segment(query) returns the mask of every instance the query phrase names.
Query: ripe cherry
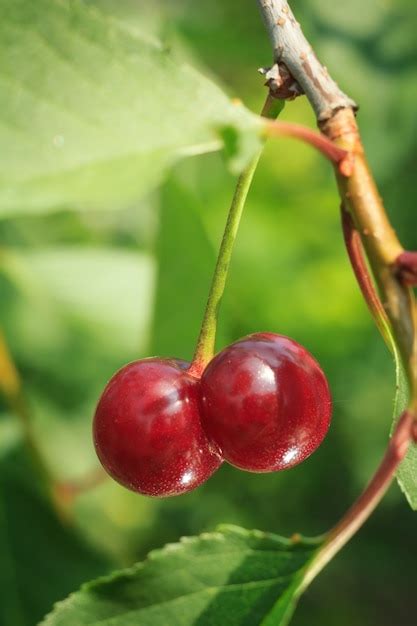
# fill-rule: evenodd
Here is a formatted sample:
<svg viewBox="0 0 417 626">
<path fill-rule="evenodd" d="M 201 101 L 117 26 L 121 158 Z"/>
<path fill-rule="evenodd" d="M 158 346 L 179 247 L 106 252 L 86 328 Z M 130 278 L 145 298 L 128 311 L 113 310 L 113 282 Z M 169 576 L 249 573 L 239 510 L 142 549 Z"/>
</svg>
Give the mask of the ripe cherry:
<svg viewBox="0 0 417 626">
<path fill-rule="evenodd" d="M 326 378 L 318 363 L 308 351 L 293 340 L 283 336 L 270 333 L 257 333 L 249 336 L 227 347 L 210 362 L 201 378 L 201 400 L 203 427 L 212 440 L 218 445 L 225 460 L 241 469 L 256 472 L 268 472 L 289 468 L 303 461 L 320 445 L 328 429 L 331 416 L 331 398 Z"/>
<path fill-rule="evenodd" d="M 150 358 L 128 364 L 115 374 L 106 387 L 99 401 L 94 418 L 93 433 L 96 451 L 103 466 L 114 479 L 129 489 L 151 496 L 163 496 L 176 495 L 192 490 L 209 478 L 222 462 L 218 449 L 207 438 L 201 426 L 199 407 L 199 381 L 185 372 L 188 365 L 185 361 L 154 358 Z"/>
</svg>

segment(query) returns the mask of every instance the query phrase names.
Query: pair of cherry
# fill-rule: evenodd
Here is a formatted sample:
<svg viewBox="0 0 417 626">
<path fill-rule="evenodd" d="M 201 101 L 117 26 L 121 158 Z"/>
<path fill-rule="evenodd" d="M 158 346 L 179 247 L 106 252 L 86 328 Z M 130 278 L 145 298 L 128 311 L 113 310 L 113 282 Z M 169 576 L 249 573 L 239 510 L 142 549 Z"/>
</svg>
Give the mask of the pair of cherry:
<svg viewBox="0 0 417 626">
<path fill-rule="evenodd" d="M 255 472 L 268 472 L 286 469 L 304 461 L 320 444 L 328 431 L 331 415 L 331 398 L 326 378 L 318 363 L 307 350 L 290 338 L 270 333 L 256 333 L 227 347 L 213 358 L 199 379 L 189 373 L 190 363 L 174 359 L 148 358 L 127 365 L 115 374 L 106 387 L 96 409 L 93 428 L 96 451 L 106 471 L 117 481 L 133 491 L 152 496 L 177 495 L 192 490 L 208 479 L 225 460 L 240 469 Z"/>
</svg>

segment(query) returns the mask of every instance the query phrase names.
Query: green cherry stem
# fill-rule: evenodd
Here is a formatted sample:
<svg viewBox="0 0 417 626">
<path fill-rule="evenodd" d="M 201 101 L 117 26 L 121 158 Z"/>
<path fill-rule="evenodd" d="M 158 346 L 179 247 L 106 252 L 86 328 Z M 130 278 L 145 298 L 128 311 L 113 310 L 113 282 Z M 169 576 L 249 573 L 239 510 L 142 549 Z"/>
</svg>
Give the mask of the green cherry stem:
<svg viewBox="0 0 417 626">
<path fill-rule="evenodd" d="M 200 332 L 193 360 L 188 372 L 193 376 L 200 377 L 207 364 L 212 358 L 214 354 L 218 315 L 225 287 L 235 241 L 247 196 L 264 146 L 262 147 L 239 177 L 237 183 L 230 208 L 214 272 Z M 268 95 L 261 114 L 264 117 L 272 119 L 279 115 L 284 106 L 283 101 L 279 101 Z"/>
</svg>

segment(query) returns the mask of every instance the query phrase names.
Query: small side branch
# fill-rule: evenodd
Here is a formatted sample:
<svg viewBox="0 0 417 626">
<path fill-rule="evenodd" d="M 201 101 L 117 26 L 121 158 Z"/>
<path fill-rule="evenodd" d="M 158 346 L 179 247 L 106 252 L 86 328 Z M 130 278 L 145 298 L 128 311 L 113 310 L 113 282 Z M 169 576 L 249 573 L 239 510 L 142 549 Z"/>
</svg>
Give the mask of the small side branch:
<svg viewBox="0 0 417 626">
<path fill-rule="evenodd" d="M 298 92 L 304 92 L 309 98 L 319 121 L 324 121 L 332 117 L 335 111 L 342 108 L 357 108 L 356 103 L 339 89 L 337 84 L 330 76 L 327 70 L 318 60 L 312 48 L 306 39 L 288 4 L 285 0 L 257 0 L 274 49 L 274 66 L 267 76 L 272 95 L 281 88 L 284 80 L 288 82 L 288 72 L 300 88 Z M 292 85 L 293 94 L 297 95 L 297 88 Z"/>
<path fill-rule="evenodd" d="M 323 135 L 307 127 L 301 125 L 288 122 L 270 121 L 265 124 L 265 131 L 267 136 L 285 136 L 299 139 L 309 144 L 318 150 L 329 160 L 336 166 L 341 175 L 346 176 L 350 176 L 352 172 L 354 161 L 353 155 L 349 152 L 338 147 L 335 143 L 331 141 Z"/>
<path fill-rule="evenodd" d="M 410 444 L 414 437 L 415 416 L 406 410 L 400 418 L 390 441 L 382 462 L 366 488 L 356 501 L 337 524 L 327 534 L 325 540 L 316 557 L 306 572 L 303 584 L 304 590 L 318 574 L 330 561 L 348 542 L 370 516 L 381 500 L 391 484 L 397 469 L 407 453 Z"/>
<path fill-rule="evenodd" d="M 351 214 L 347 211 L 342 202 L 341 211 L 341 215 L 342 227 L 345 244 L 354 273 L 361 290 L 363 296 L 372 314 L 380 332 L 390 350 L 392 350 L 388 318 L 376 290 L 365 260 L 362 242 L 359 233 L 354 226 Z"/>
</svg>

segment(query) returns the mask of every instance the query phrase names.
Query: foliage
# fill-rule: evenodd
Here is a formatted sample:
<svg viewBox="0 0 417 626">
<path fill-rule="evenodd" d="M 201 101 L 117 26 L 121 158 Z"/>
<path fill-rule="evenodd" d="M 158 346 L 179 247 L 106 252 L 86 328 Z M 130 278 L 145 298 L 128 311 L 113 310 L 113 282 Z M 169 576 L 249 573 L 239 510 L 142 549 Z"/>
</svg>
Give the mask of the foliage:
<svg viewBox="0 0 417 626">
<path fill-rule="evenodd" d="M 239 96 L 251 111 L 259 111 L 264 94 L 256 68 L 270 60 L 270 48 L 252 0 L 220 2 L 181 0 L 144 3 L 121 1 L 0 0 L 1 97 L 0 130 L 2 146 L 0 185 L 0 323 L 23 378 L 41 448 L 57 476 L 70 480 L 97 467 L 90 440 L 90 422 L 97 396 L 111 374 L 125 362 L 150 353 L 191 357 L 217 245 L 235 181 L 219 153 L 179 161 L 180 156 L 205 146 L 220 147 L 220 138 L 236 137 L 250 136 L 247 145 L 237 142 L 238 154 L 248 157 L 256 145 L 257 126 L 245 109 L 230 104 L 230 96 Z M 304 464 L 282 475 L 249 475 L 225 466 L 208 484 L 188 496 L 164 501 L 144 499 L 108 482 L 78 500 L 74 511 L 76 532 L 64 527 L 41 497 L 16 446 L 21 436 L 14 416 L 0 406 L 1 490 L 1 549 L 0 625 L 31 626 L 83 582 L 107 572 L 110 564 L 129 567 L 153 548 L 225 522 L 277 531 L 289 535 L 300 528 L 312 534 L 324 531 L 341 515 L 376 466 L 388 436 L 394 384 L 391 359 L 373 327 L 348 266 L 340 234 L 336 192 L 330 168 L 310 148 L 283 139 L 267 147 L 250 195 L 222 310 L 219 346 L 259 329 L 291 334 L 318 357 L 329 377 L 335 402 L 334 426 L 319 452 Z M 361 105 L 360 120 L 369 156 L 396 227 L 408 249 L 417 247 L 416 191 L 413 178 L 416 153 L 417 60 L 415 0 L 390 3 L 367 0 L 366 14 L 359 0 L 342 9 L 330 0 L 293 1 L 294 10 L 337 80 Z M 317 581 L 295 615 L 293 625 L 413 624 L 414 520 L 398 490 L 392 493 L 361 539 Z M 313 125 L 310 109 L 301 99 L 287 107 L 285 118 Z M 400 515 L 404 532 L 387 542 Z M 91 589 L 110 589 L 111 581 L 92 584 Z M 415 475 L 412 471 L 411 499 L 415 506 Z M 149 39 L 160 38 L 162 48 L 144 41 Z M 224 124 L 238 133 L 218 133 Z M 61 606 L 72 606 L 80 596 L 74 596 Z"/>
<path fill-rule="evenodd" d="M 34 4 L 23 0 L 2 0 L 0 4 L 0 35 L 2 98 L 2 119 L 0 140 L 3 146 L 2 174 L 0 190 L 0 209 L 3 214 L 18 211 L 43 211 L 69 207 L 94 209 L 127 205 L 160 181 L 164 170 L 181 156 L 197 154 L 219 148 L 226 128 L 234 139 L 233 157 L 238 163 L 250 156 L 249 146 L 256 147 L 257 120 L 241 107 L 235 107 L 215 85 L 187 66 L 173 62 L 168 51 L 145 34 L 134 33 L 79 1 L 40 0 Z M 238 135 L 244 128 L 246 132 L 244 143 Z"/>
<path fill-rule="evenodd" d="M 285 624 L 292 613 L 295 602 L 294 596 L 300 581 L 303 568 L 317 548 L 317 542 L 298 539 L 292 542 L 274 535 L 232 527 L 221 527 L 217 532 L 193 538 L 184 538 L 180 544 L 170 544 L 162 550 L 152 552 L 144 563 L 87 584 L 78 592 L 57 606 L 54 612 L 43 622 L 44 626 L 63 626 L 71 624 L 86 626 L 101 620 L 110 620 L 114 626 L 134 624 L 153 625 L 169 623 L 175 625 L 227 623 L 231 626 L 243 624 Z"/>
<path fill-rule="evenodd" d="M 91 548 L 69 528 L 66 528 L 51 510 L 43 495 L 33 488 L 34 479 L 30 464 L 21 449 L 15 447 L 0 459 L 1 476 L 0 481 L 1 504 L 0 513 L 0 526 L 2 601 L 0 605 L 0 623 L 16 626 L 25 626 L 37 622 L 43 615 L 46 607 L 55 601 L 57 597 L 72 590 L 87 578 L 96 576 L 109 568 L 109 563 Z M 55 553 L 59 558 L 44 558 Z"/>
</svg>

